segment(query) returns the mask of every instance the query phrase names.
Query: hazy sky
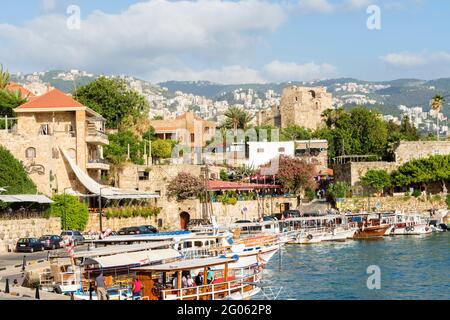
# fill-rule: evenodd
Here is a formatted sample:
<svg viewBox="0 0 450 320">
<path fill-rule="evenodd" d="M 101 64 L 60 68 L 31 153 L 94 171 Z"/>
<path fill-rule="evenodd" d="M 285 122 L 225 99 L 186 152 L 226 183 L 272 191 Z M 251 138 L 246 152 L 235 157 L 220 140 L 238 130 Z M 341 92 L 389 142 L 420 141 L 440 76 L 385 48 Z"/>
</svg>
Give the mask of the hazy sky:
<svg viewBox="0 0 450 320">
<path fill-rule="evenodd" d="M 143 1 L 121 0 L 23 0 L 3 2 L 0 14 L 0 63 L 13 72 L 41 71 L 51 69 L 80 69 L 98 73 L 134 75 L 154 82 L 168 80 L 207 80 L 224 83 L 299 81 L 339 77 L 353 77 L 366 80 L 388 80 L 398 78 L 415 78 L 430 79 L 450 76 L 450 1 L 434 0 L 369 0 L 221 1 L 212 0 L 190 1 L 175 1 L 157 0 Z M 380 7 L 380 30 L 370 30 L 367 26 L 369 4 Z M 77 24 L 76 14 L 67 12 L 69 5 L 77 5 L 80 10 L 81 22 Z"/>
</svg>

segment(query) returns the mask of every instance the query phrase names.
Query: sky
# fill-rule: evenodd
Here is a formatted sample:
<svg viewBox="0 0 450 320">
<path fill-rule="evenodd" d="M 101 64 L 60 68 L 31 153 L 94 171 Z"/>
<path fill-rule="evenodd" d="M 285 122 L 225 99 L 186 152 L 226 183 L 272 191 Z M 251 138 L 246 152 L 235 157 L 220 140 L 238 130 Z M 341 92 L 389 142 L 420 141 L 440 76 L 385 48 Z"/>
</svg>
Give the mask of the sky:
<svg viewBox="0 0 450 320">
<path fill-rule="evenodd" d="M 59 69 L 75 69 L 104 74 L 126 74 L 154 82 L 173 80 L 206 80 L 226 84 L 301 81 L 346 77 L 377 81 L 407 78 L 432 79 L 450 77 L 450 43 L 449 39 L 450 21 L 450 1 L 434 0 L 285 0 L 281 1 L 239 0 L 229 1 L 207 0 L 176 1 L 156 0 L 22 0 L 4 2 L 0 11 L 0 63 L 11 72 L 29 72 Z"/>
</svg>

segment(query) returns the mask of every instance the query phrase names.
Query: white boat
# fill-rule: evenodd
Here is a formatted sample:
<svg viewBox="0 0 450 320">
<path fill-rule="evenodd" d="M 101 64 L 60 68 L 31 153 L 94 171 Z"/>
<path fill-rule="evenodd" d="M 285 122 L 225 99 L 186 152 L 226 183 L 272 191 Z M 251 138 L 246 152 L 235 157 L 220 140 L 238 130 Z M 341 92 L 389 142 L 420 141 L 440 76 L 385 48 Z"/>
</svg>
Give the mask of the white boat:
<svg viewBox="0 0 450 320">
<path fill-rule="evenodd" d="M 415 215 L 397 214 L 396 219 L 395 227 L 393 231 L 393 235 L 417 235 L 428 234 L 432 233 L 432 229 L 424 218 L 419 215 Z"/>
<path fill-rule="evenodd" d="M 327 230 L 322 239 L 322 241 L 345 241 L 346 239 L 353 238 L 354 235 L 358 229 L 359 228 L 347 226 L 349 227 L 337 226 L 332 228 L 330 229 L 332 230 Z"/>
<path fill-rule="evenodd" d="M 291 244 L 311 244 L 323 242 L 322 241 L 325 235 L 325 232 L 321 229 L 309 229 L 307 230 L 303 230 L 297 234 L 297 235 L 294 239 L 289 241 L 288 243 Z"/>
</svg>

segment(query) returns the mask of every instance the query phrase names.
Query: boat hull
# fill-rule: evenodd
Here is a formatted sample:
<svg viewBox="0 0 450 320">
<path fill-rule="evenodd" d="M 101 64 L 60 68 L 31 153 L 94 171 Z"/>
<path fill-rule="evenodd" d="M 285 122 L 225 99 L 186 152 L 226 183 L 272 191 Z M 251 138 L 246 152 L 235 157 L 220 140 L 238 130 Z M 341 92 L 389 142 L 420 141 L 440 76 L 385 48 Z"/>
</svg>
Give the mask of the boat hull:
<svg viewBox="0 0 450 320">
<path fill-rule="evenodd" d="M 398 228 L 396 227 L 393 232 L 394 235 L 414 235 L 429 234 L 433 231 L 431 227 L 425 224 L 420 224 L 422 225 L 406 226 Z"/>
<path fill-rule="evenodd" d="M 386 226 L 380 225 L 382 226 L 370 226 L 362 228 L 356 231 L 353 237 L 355 239 L 362 239 L 379 238 L 384 236 L 386 232 L 386 230 L 391 226 L 387 225 L 384 225 Z"/>
</svg>

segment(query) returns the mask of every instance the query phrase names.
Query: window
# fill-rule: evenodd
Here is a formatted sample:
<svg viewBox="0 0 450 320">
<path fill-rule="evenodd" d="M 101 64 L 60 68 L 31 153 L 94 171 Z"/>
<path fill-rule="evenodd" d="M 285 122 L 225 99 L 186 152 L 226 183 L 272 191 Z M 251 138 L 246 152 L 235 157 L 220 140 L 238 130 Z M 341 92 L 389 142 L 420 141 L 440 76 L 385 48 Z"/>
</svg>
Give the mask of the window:
<svg viewBox="0 0 450 320">
<path fill-rule="evenodd" d="M 50 135 L 49 125 L 47 124 L 42 124 L 40 127 L 39 131 L 39 135 Z"/>
<path fill-rule="evenodd" d="M 279 149 L 278 147 L 278 152 L 285 152 L 285 148 L 284 147 L 280 147 Z"/>
<path fill-rule="evenodd" d="M 203 243 L 200 241 L 195 241 L 194 244 L 195 247 L 203 247 Z"/>
<path fill-rule="evenodd" d="M 257 153 L 264 153 L 264 148 L 257 148 Z"/>
<path fill-rule="evenodd" d="M 25 154 L 27 159 L 32 159 L 36 158 L 36 149 L 32 147 L 28 147 L 30 148 L 27 148 Z"/>
<path fill-rule="evenodd" d="M 192 133 L 190 136 L 191 141 L 192 143 L 195 142 L 195 134 Z"/>
<path fill-rule="evenodd" d="M 139 179 L 140 181 L 144 181 L 149 180 L 149 172 L 145 171 L 139 171 Z"/>
</svg>

